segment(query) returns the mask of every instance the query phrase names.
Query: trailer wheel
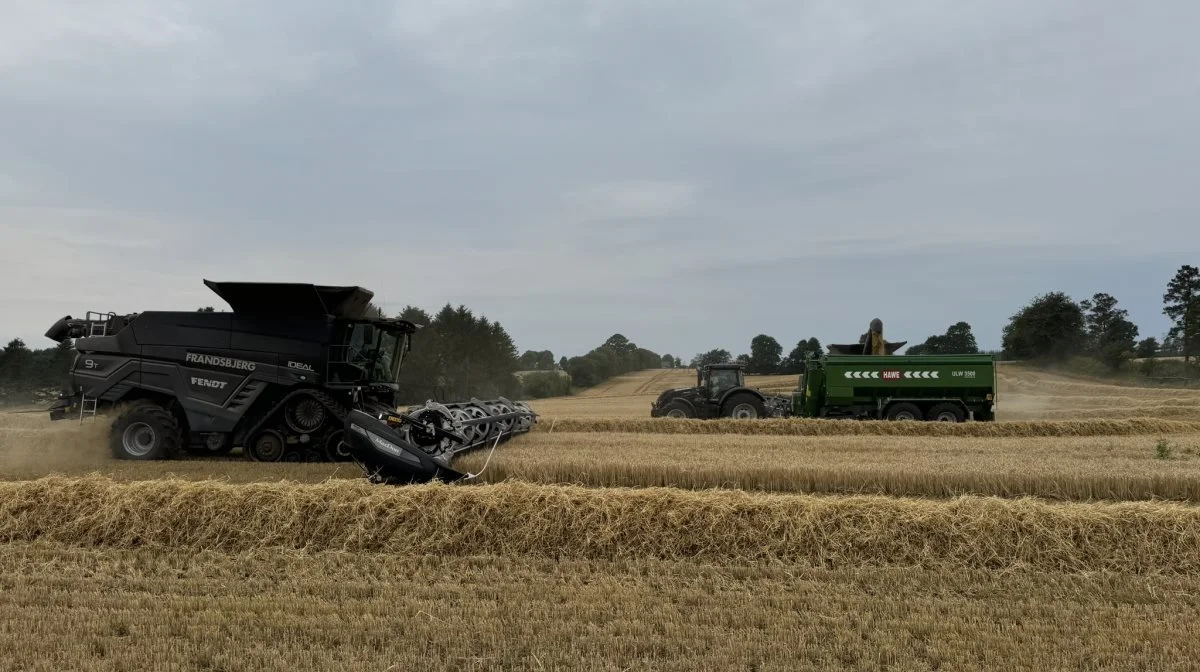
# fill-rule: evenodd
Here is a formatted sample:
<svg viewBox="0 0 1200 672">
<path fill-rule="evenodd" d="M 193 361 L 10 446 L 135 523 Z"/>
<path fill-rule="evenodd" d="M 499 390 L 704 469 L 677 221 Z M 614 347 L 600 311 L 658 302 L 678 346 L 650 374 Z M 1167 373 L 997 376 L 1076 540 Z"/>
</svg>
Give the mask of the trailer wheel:
<svg viewBox="0 0 1200 672">
<path fill-rule="evenodd" d="M 183 433 L 176 418 L 166 409 L 159 405 L 151 402 L 138 404 L 118 417 L 111 427 L 110 434 L 110 447 L 116 459 L 148 460 L 168 459 L 177 455 L 183 440 Z"/>
<path fill-rule="evenodd" d="M 685 403 L 678 401 L 673 401 L 664 406 L 663 416 L 673 418 L 685 419 L 695 417 L 692 409 Z"/>
<path fill-rule="evenodd" d="M 893 405 L 889 408 L 886 416 L 887 420 L 894 421 L 920 421 L 924 419 L 923 415 L 919 407 L 910 403 L 904 402 Z"/>
<path fill-rule="evenodd" d="M 741 393 L 736 395 L 725 403 L 723 416 L 733 419 L 755 419 L 765 416 L 765 409 L 762 402 L 756 397 L 750 394 Z"/>
<path fill-rule="evenodd" d="M 961 408 L 954 404 L 944 403 L 933 407 L 928 414 L 927 419 L 938 422 L 952 422 L 959 423 L 964 421 L 965 416 Z"/>
</svg>

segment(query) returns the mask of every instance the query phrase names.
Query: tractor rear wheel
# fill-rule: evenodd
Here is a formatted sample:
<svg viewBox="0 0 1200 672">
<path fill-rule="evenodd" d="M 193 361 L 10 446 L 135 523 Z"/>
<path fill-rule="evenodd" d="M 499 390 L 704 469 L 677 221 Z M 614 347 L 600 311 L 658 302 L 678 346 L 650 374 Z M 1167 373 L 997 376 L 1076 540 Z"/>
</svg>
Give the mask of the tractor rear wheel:
<svg viewBox="0 0 1200 672">
<path fill-rule="evenodd" d="M 924 419 L 923 413 L 918 406 L 905 402 L 896 404 L 888 409 L 887 416 L 887 420 L 894 421 L 920 421 Z"/>
<path fill-rule="evenodd" d="M 727 400 L 723 407 L 722 416 L 733 419 L 756 419 L 765 416 L 765 408 L 761 400 L 752 394 L 740 393 Z"/>
<path fill-rule="evenodd" d="M 927 415 L 927 419 L 931 421 L 942 422 L 952 422 L 959 423 L 964 421 L 965 416 L 961 408 L 955 404 L 943 403 L 933 407 Z"/>
<path fill-rule="evenodd" d="M 177 455 L 183 441 L 183 433 L 178 421 L 171 412 L 154 402 L 141 402 L 123 413 L 112 424 L 110 432 L 110 447 L 116 459 L 148 460 L 169 459 Z"/>
</svg>

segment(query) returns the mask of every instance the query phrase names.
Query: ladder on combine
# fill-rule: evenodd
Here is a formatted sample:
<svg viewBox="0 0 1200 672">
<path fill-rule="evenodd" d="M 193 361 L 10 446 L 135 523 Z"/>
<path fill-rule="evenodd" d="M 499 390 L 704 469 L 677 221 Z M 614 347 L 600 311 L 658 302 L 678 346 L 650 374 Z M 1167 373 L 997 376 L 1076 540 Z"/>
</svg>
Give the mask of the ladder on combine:
<svg viewBox="0 0 1200 672">
<path fill-rule="evenodd" d="M 87 337 L 101 337 L 109 335 L 109 327 L 112 319 L 116 317 L 115 312 L 103 313 L 95 311 L 88 311 L 84 318 L 87 323 Z M 81 390 L 80 397 L 80 409 L 79 420 L 80 424 L 89 419 L 94 422 L 98 413 L 98 397 L 90 397 Z"/>
<path fill-rule="evenodd" d="M 87 418 L 94 422 L 98 413 L 98 398 L 86 396 L 86 393 L 81 393 L 80 400 L 80 412 L 79 421 L 81 425 Z"/>
<path fill-rule="evenodd" d="M 112 319 L 116 317 L 116 313 L 102 313 L 94 311 L 88 311 L 85 316 L 84 320 L 88 323 L 88 337 L 100 337 L 109 335 L 109 326 Z"/>
</svg>

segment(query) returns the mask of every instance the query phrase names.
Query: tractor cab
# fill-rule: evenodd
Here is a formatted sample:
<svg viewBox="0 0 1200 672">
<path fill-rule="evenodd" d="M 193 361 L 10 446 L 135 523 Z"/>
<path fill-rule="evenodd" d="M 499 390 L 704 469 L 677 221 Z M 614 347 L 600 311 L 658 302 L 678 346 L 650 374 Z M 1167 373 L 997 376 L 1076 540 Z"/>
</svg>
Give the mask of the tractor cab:
<svg viewBox="0 0 1200 672">
<path fill-rule="evenodd" d="M 743 367 L 738 364 L 715 364 L 697 368 L 697 383 L 695 387 L 664 390 L 651 405 L 651 417 L 688 418 L 727 418 L 737 419 L 779 416 L 787 400 L 769 399 L 757 390 L 746 387 Z"/>
<path fill-rule="evenodd" d="M 720 400 L 725 393 L 732 389 L 745 386 L 745 380 L 742 366 L 737 364 L 720 364 L 705 366 L 697 370 L 697 386 L 704 397 L 709 400 Z"/>
</svg>

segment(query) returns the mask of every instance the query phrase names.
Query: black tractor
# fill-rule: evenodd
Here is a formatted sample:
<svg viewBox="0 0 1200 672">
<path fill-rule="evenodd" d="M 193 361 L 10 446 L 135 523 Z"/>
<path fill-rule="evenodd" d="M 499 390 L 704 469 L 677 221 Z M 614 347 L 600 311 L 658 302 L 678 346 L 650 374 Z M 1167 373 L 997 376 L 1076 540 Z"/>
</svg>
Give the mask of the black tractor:
<svg viewBox="0 0 1200 672">
<path fill-rule="evenodd" d="M 380 473 L 394 462 L 397 474 L 423 479 L 449 472 L 449 458 L 464 449 L 493 443 L 531 428 L 534 416 L 527 406 L 504 399 L 479 400 L 397 409 L 401 364 L 420 325 L 367 314 L 373 293 L 363 288 L 290 283 L 209 282 L 204 283 L 233 308 L 232 312 L 151 311 L 124 315 L 89 313 L 82 319 L 63 317 L 45 333 L 57 343 L 72 338 L 77 353 L 60 400 L 50 409 L 51 420 L 86 419 L 111 411 L 118 413 L 112 425 L 111 450 L 116 458 L 138 460 L 171 459 L 186 451 L 213 456 L 240 446 L 253 461 L 355 461 Z"/>
<path fill-rule="evenodd" d="M 719 364 L 703 366 L 697 369 L 697 383 L 696 387 L 667 389 L 651 405 L 651 417 L 712 419 L 717 418 L 750 419 L 769 417 L 781 417 L 786 413 L 790 401 L 785 398 L 765 395 L 758 390 L 746 386 L 743 368 L 740 364 Z"/>
</svg>

